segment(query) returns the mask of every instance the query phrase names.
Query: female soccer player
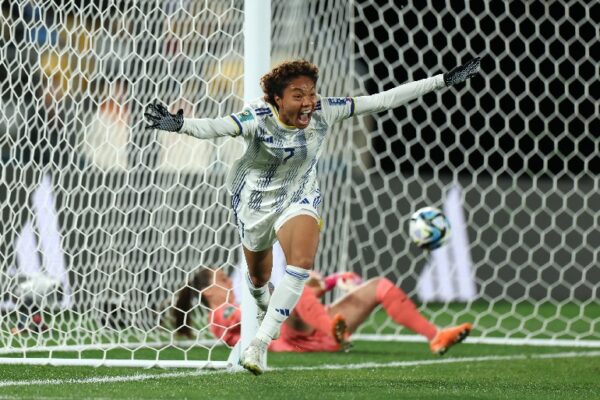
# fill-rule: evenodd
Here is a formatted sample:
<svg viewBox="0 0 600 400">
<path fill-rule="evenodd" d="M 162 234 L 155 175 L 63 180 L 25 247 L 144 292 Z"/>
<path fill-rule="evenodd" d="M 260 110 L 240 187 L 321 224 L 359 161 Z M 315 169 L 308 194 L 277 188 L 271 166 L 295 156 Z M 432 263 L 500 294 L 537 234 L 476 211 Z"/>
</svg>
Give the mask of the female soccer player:
<svg viewBox="0 0 600 400">
<path fill-rule="evenodd" d="M 240 362 L 243 367 L 256 374 L 262 373 L 263 358 L 269 344 L 279 333 L 281 325 L 295 307 L 313 266 L 319 240 L 319 211 L 320 195 L 316 175 L 316 167 L 329 127 L 337 122 L 355 115 L 373 113 L 395 108 L 428 92 L 465 81 L 479 71 L 479 57 L 447 73 L 409 83 L 374 95 L 351 98 L 322 97 L 317 94 L 318 67 L 308 61 L 300 60 L 285 62 L 277 66 L 260 79 L 265 97 L 251 103 L 240 113 L 221 118 L 192 119 L 184 118 L 182 109 L 173 115 L 161 104 L 150 104 L 145 115 L 150 124 L 147 128 L 183 133 L 203 139 L 225 136 L 243 136 L 247 146 L 245 154 L 233 165 L 229 180 L 233 207 L 249 271 L 248 284 L 258 306 L 260 326 L 255 338 L 241 356 Z M 272 246 L 276 239 L 280 242 L 288 263 L 284 278 L 270 297 L 267 285 L 272 267 Z"/>
<path fill-rule="evenodd" d="M 471 331 L 472 325 L 468 323 L 444 329 L 439 329 L 420 314 L 413 302 L 407 297 L 405 293 L 386 278 L 374 278 L 364 283 L 360 282 L 360 277 L 352 272 L 330 275 L 323 280 L 318 273 L 311 272 L 297 305 L 281 328 L 281 336 L 270 343 L 269 350 L 274 351 L 305 352 L 319 351 L 326 352 L 338 351 L 349 346 L 349 337 L 370 315 L 377 305 L 382 305 L 383 309 L 393 321 L 423 336 L 429 341 L 430 349 L 434 354 L 443 355 L 451 346 L 462 341 Z M 240 338 L 240 310 L 235 298 L 232 281 L 222 269 L 200 268 L 184 288 L 179 290 L 175 305 L 171 312 L 177 333 L 190 338 L 194 337 L 192 330 L 193 322 L 191 314 L 195 299 L 199 297 L 202 304 L 211 310 L 209 318 L 211 332 L 218 338 L 233 347 Z M 324 306 L 319 298 L 334 287 L 343 283 L 349 291 L 330 306 Z"/>
</svg>

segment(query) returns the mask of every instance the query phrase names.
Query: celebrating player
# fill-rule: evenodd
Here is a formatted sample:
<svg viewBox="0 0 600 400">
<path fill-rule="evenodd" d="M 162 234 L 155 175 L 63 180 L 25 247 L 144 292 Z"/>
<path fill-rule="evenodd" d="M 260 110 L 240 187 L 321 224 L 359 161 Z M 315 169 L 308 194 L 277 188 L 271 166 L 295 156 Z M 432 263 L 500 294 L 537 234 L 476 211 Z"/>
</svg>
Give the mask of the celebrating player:
<svg viewBox="0 0 600 400">
<path fill-rule="evenodd" d="M 316 175 L 316 165 L 330 126 L 349 117 L 392 109 L 433 90 L 460 83 L 479 72 L 479 57 L 446 73 L 410 83 L 373 95 L 356 97 L 322 97 L 317 94 L 318 68 L 308 61 L 300 60 L 285 62 L 277 66 L 261 78 L 264 97 L 249 104 L 240 113 L 220 118 L 194 119 L 184 118 L 182 109 L 175 114 L 170 114 L 164 105 L 150 104 L 145 115 L 150 124 L 147 128 L 183 133 L 202 139 L 230 136 L 242 136 L 247 144 L 246 153 L 233 165 L 229 181 L 233 207 L 249 271 L 248 284 L 258 306 L 260 326 L 254 339 L 242 353 L 240 362 L 243 367 L 256 374 L 262 373 L 266 349 L 279 332 L 282 324 L 295 307 L 313 268 L 319 240 L 320 218 L 318 210 L 320 195 Z M 271 273 L 273 244 L 277 239 L 280 243 L 288 263 L 284 277 L 271 296 L 267 284 Z"/>
<path fill-rule="evenodd" d="M 453 345 L 462 341 L 471 331 L 472 325 L 468 323 L 445 329 L 439 329 L 420 314 L 415 305 L 404 292 L 386 278 L 374 278 L 362 283 L 359 276 L 351 272 L 331 275 L 322 280 L 319 274 L 312 272 L 296 306 L 282 326 L 281 336 L 270 343 L 269 350 L 274 351 L 307 352 L 318 351 L 328 352 L 348 348 L 350 336 L 370 315 L 377 305 L 381 305 L 390 318 L 397 323 L 425 337 L 429 342 L 431 351 L 435 354 L 442 355 Z M 240 337 L 240 310 L 235 299 L 232 281 L 222 269 L 200 268 L 184 288 L 180 290 L 172 313 L 175 330 L 178 334 L 193 338 L 191 310 L 195 299 L 199 297 L 202 304 L 211 310 L 209 318 L 210 330 L 215 336 L 231 346 L 235 345 Z M 336 285 L 343 286 L 350 290 L 330 306 L 324 306 L 319 299 L 323 294 L 333 289 Z"/>
</svg>

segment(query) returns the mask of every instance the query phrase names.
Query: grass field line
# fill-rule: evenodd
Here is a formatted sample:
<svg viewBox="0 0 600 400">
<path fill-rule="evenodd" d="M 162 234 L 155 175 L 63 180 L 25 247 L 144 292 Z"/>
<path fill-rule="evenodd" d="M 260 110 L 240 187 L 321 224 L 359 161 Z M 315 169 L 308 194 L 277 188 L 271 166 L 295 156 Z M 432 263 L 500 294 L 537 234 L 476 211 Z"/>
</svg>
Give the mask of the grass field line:
<svg viewBox="0 0 600 400">
<path fill-rule="evenodd" d="M 567 352 L 547 354 L 531 355 L 518 355 L 494 356 L 447 358 L 428 360 L 402 361 L 382 363 L 378 363 L 374 362 L 370 363 L 350 364 L 327 364 L 316 366 L 306 366 L 277 368 L 277 370 L 320 370 L 327 369 L 331 370 L 348 369 L 367 369 L 378 368 L 401 367 L 407 367 L 429 365 L 476 362 L 497 361 L 512 361 L 532 359 L 554 359 L 567 358 L 590 357 L 600 357 L 600 351 L 590 351 L 588 352 Z"/>
<path fill-rule="evenodd" d="M 449 358 L 427 360 L 403 361 L 381 363 L 371 362 L 356 364 L 328 364 L 312 366 L 297 366 L 273 368 L 270 371 L 301 371 L 324 370 L 363 369 L 408 367 L 443 364 L 464 363 L 495 361 L 512 361 L 532 359 L 550 359 L 592 357 L 600 357 L 600 351 L 588 351 L 584 352 L 567 352 L 531 355 L 515 355 Z M 43 385 L 88 384 L 134 382 L 157 379 L 190 377 L 229 372 L 225 370 L 197 370 L 199 371 L 169 372 L 154 374 L 140 374 L 83 378 L 22 380 L 12 381 L 0 381 L 0 387 L 28 386 Z"/>
</svg>

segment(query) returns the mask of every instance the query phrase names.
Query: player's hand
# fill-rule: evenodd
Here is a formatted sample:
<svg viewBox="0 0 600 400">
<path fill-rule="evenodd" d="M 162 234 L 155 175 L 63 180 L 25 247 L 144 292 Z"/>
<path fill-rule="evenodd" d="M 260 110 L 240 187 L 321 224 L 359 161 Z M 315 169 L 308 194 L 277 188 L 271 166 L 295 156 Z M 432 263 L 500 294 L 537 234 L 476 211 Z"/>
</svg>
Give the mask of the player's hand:
<svg viewBox="0 0 600 400">
<path fill-rule="evenodd" d="M 166 107 L 159 103 L 149 104 L 144 115 L 148 124 L 145 129 L 156 129 L 173 132 L 179 132 L 183 125 L 183 109 L 181 109 L 175 114 L 169 113 Z"/>
<path fill-rule="evenodd" d="M 353 290 L 357 287 L 362 283 L 362 278 L 357 274 L 353 272 L 345 272 L 339 274 L 337 281 L 337 287 L 345 292 L 349 292 Z"/>
<path fill-rule="evenodd" d="M 332 333 L 336 342 L 338 343 L 341 351 L 348 352 L 351 348 L 350 333 L 348 330 L 347 324 L 344 317 L 340 314 L 336 314 L 332 320 Z"/>
<path fill-rule="evenodd" d="M 339 273 L 335 273 L 328 276 L 324 279 L 325 287 L 326 292 L 331 290 L 337 286 L 343 290 L 347 292 L 353 289 L 361 283 L 362 283 L 362 278 L 357 274 L 353 272 L 341 272 Z"/>
<path fill-rule="evenodd" d="M 477 57 L 460 66 L 456 67 L 449 72 L 445 73 L 443 77 L 445 82 L 446 86 L 452 86 L 463 82 L 475 75 L 479 72 L 480 68 L 480 57 Z"/>
</svg>

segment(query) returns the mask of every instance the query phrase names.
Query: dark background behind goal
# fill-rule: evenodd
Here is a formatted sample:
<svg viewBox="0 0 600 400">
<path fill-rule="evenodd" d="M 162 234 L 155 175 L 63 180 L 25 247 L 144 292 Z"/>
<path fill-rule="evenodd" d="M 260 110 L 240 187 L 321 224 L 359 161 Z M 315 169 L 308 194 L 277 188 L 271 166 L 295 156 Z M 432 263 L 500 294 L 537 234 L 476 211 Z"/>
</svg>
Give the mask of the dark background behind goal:
<svg viewBox="0 0 600 400">
<path fill-rule="evenodd" d="M 461 187 L 479 295 L 517 300 L 538 299 L 598 299 L 599 270 L 600 175 L 600 41 L 600 4 L 592 1 L 489 1 L 416 2 L 375 0 L 355 2 L 354 63 L 362 66 L 354 78 L 359 92 L 376 93 L 406 82 L 442 73 L 476 56 L 482 56 L 482 73 L 462 86 L 429 94 L 405 107 L 381 113 L 368 124 L 355 124 L 355 130 L 370 126 L 370 169 L 358 160 L 353 172 L 350 253 L 355 269 L 394 275 L 401 270 L 398 283 L 408 290 L 414 289 L 425 259 L 407 243 L 408 216 L 419 207 L 429 205 L 441 207 L 448 188 L 458 183 Z"/>
</svg>

